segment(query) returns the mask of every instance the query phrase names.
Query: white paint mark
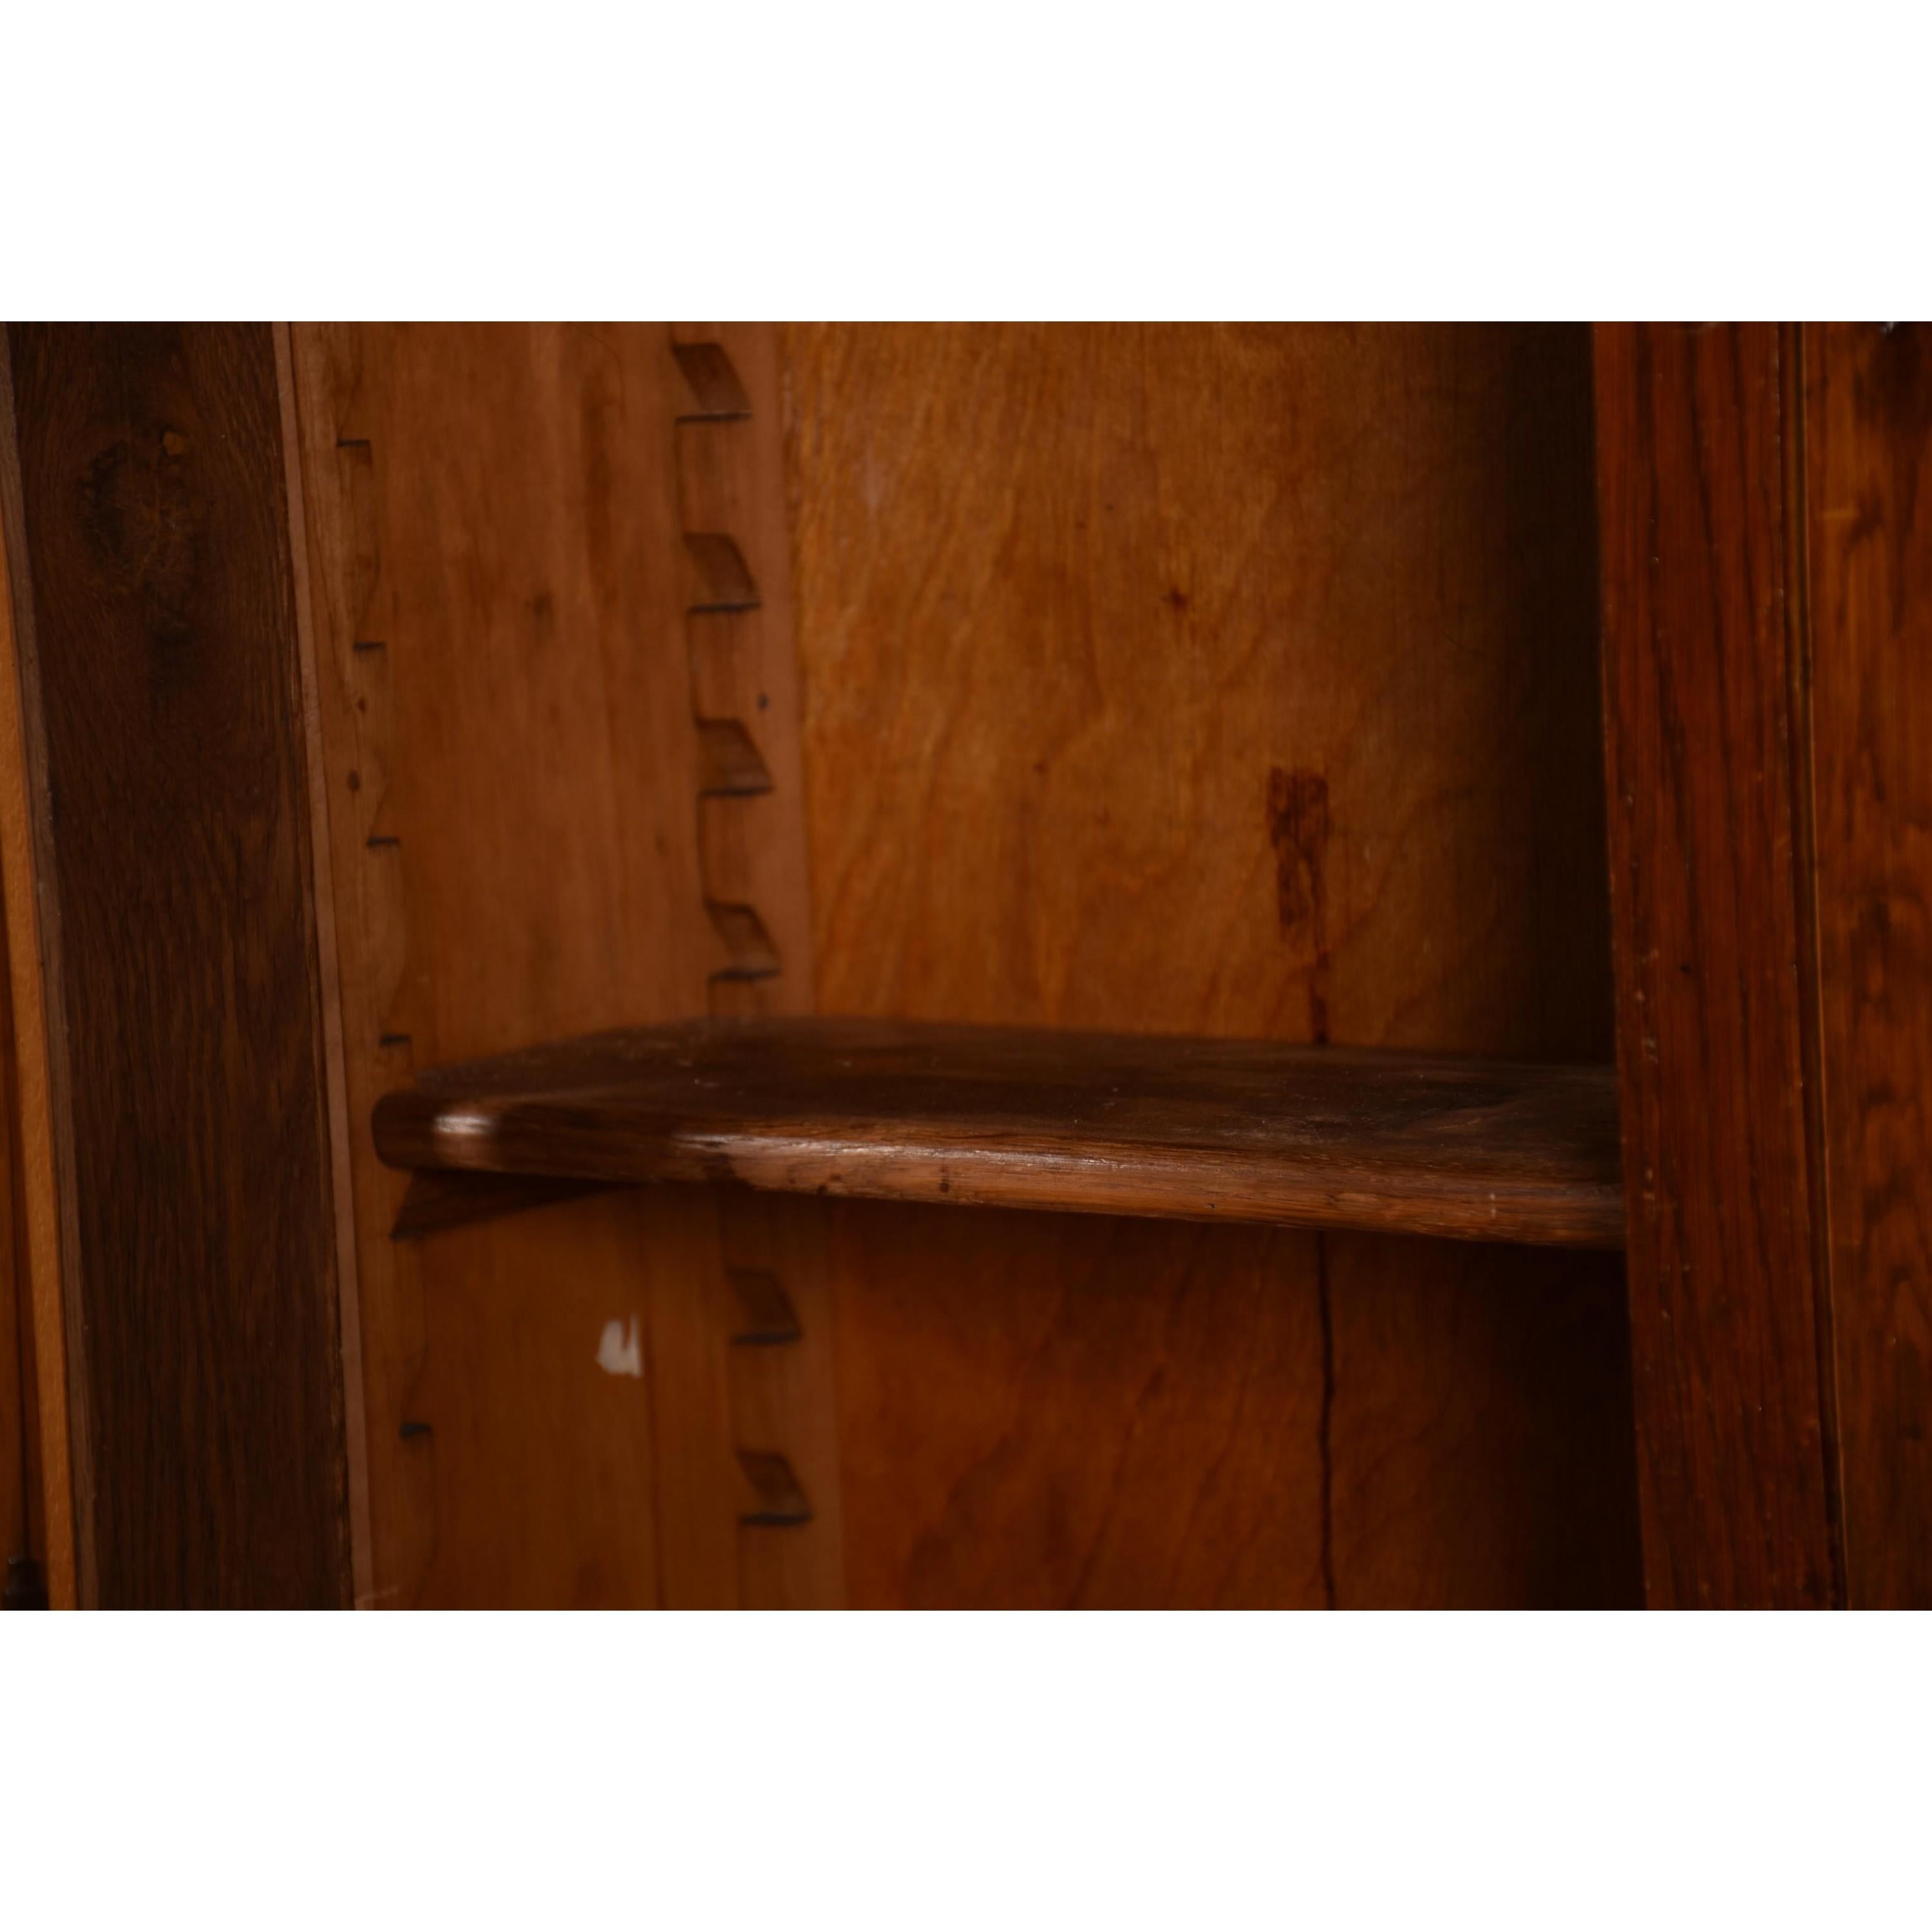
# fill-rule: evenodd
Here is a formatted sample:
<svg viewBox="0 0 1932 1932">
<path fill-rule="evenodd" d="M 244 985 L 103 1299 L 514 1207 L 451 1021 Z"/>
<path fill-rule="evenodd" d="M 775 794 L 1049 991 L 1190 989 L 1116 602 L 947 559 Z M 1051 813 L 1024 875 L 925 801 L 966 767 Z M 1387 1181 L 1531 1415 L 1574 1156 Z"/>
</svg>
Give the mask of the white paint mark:
<svg viewBox="0 0 1932 1932">
<path fill-rule="evenodd" d="M 634 1313 L 627 1326 L 622 1320 L 614 1318 L 604 1325 L 596 1358 L 598 1364 L 608 1374 L 642 1378 L 644 1374 L 638 1318 Z"/>
</svg>

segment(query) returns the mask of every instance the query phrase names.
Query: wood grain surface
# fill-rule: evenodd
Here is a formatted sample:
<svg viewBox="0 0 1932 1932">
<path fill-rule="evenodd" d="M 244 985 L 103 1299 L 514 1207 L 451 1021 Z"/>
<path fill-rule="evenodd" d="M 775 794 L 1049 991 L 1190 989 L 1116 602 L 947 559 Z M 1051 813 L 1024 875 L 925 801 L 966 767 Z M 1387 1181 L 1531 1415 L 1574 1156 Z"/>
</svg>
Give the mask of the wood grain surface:
<svg viewBox="0 0 1932 1932">
<path fill-rule="evenodd" d="M 378 1104 L 374 1121 L 378 1151 L 395 1166 L 626 1181 L 737 1181 L 772 1190 L 986 1207 L 1023 1207 L 1610 1247 L 1622 1238 L 1615 1080 L 1610 1070 L 1542 1066 L 1275 1044 L 868 1021 L 715 1022 L 614 1034 L 431 1072 Z"/>
<path fill-rule="evenodd" d="M 373 1558 L 370 1521 L 368 1448 L 350 1123 L 349 1119 L 333 854 L 328 828 L 327 752 L 323 742 L 299 422 L 296 406 L 292 343 L 286 322 L 272 325 L 280 451 L 287 504 L 286 538 L 294 590 L 302 748 L 308 810 L 310 899 L 315 935 L 327 1150 L 338 1310 L 352 1582 L 358 1600 L 371 1588 Z"/>
<path fill-rule="evenodd" d="M 3 1262 L 10 1273 L 14 1373 L 10 1447 L 0 1447 L 0 1463 L 11 1464 L 18 1486 L 8 1554 L 25 1556 L 38 1575 L 20 1574 L 20 1593 L 32 1594 L 35 1581 L 52 1606 L 73 1608 L 77 1589 L 58 1194 L 49 1066 L 48 992 L 43 976 L 42 908 L 37 875 L 34 770 L 44 768 L 44 750 L 30 761 L 18 636 L 32 628 L 8 356 L 0 352 L 0 896 L 5 922 L 0 1077 L 4 1078 L 8 1239 Z"/>
<path fill-rule="evenodd" d="M 969 1215 L 934 1208 L 845 1203 L 834 1214 L 841 1312 L 838 1369 L 850 1598 L 861 1606 L 1045 1608 L 1319 1606 L 1330 1598 L 1320 1439 L 1324 1406 L 1321 1310 L 1310 1280 L 1311 1237 L 1274 1231 L 1042 1214 Z"/>
<path fill-rule="evenodd" d="M 62 1183 L 73 1420 L 80 1600 L 116 1606 L 325 1606 L 351 1592 L 343 1414 L 299 682 L 272 344 L 266 326 L 13 326 L 9 334 L 18 438 L 20 518 L 32 584 L 32 630 L 20 638 L 24 687 L 45 730 L 35 862 L 52 906 L 52 1082 L 72 1145 Z"/>
<path fill-rule="evenodd" d="M 1798 613 L 1790 507 L 1796 464 L 1790 363 L 1773 326 L 1602 326 L 1595 348 L 1607 751 L 1630 1304 L 1647 1586 L 1654 1606 L 1826 1605 L 1840 1594 L 1828 1469 L 1830 1413 L 1806 1117 L 1800 782 L 1790 729 Z"/>
<path fill-rule="evenodd" d="M 707 917 L 733 950 L 707 982 L 707 1008 L 713 1014 L 803 1016 L 813 1010 L 814 973 L 778 331 L 770 324 L 674 323 L 670 345 L 683 384 L 674 436 L 679 507 L 687 546 L 728 553 L 732 591 L 722 597 L 694 570 L 685 632 L 700 766 L 697 808 L 700 870 Z M 834 1326 L 822 1214 L 811 1203 L 762 1202 L 730 1190 L 716 1199 L 726 1273 L 705 1302 L 709 1349 L 724 1342 L 725 1432 L 738 1454 L 737 1469 L 782 1470 L 803 1513 L 741 1504 L 736 1509 L 738 1600 L 754 1607 L 832 1606 L 844 1601 L 842 1488 L 835 1417 Z M 784 1340 L 739 1346 L 740 1285 L 759 1282 L 787 1310 Z"/>
<path fill-rule="evenodd" d="M 701 1015 L 713 982 L 739 962 L 710 904 L 723 892 L 782 955 L 772 980 L 811 998 L 802 868 L 782 856 L 802 843 L 785 597 L 782 451 L 772 347 L 734 337 L 738 383 L 760 412 L 715 430 L 752 440 L 754 457 L 708 442 L 680 476 L 680 420 L 698 406 L 666 328 L 639 326 L 308 326 L 292 332 L 337 916 L 370 1458 L 371 1572 L 366 1600 L 379 1604 L 734 1604 L 780 1587 L 740 1525 L 747 1486 L 734 1439 L 729 1280 L 736 1241 L 709 1193 L 669 1190 L 607 1196 L 394 1241 L 404 1181 L 378 1162 L 368 1124 L 376 1099 L 420 1066 L 610 1026 Z M 698 650 L 689 609 L 707 600 L 687 538 L 693 514 L 728 544 L 758 598 L 720 652 Z M 717 796 L 704 724 L 736 720 L 771 784 Z M 836 1496 L 814 1519 L 806 1565 L 824 1585 Z M 761 1438 L 750 1448 L 793 1455 L 814 1487 L 837 1486 L 803 1447 Z M 735 680 L 748 687 L 740 710 L 719 709 Z M 808 1351 L 825 1370 L 824 1324 Z"/>
<path fill-rule="evenodd" d="M 10 997 L 0 1000 L 0 1569 L 4 1574 L 3 1604 L 6 1608 L 36 1606 L 45 1602 L 45 1526 L 39 1443 L 30 1252 L 25 1221 L 24 1154 L 21 1146 Z M 0 986 L 9 977 L 0 970 Z"/>
<path fill-rule="evenodd" d="M 1578 330 L 820 326 L 787 330 L 818 1010 L 886 1018 L 1334 1042 L 1572 1062 L 1607 1059 L 1612 1048 L 1600 758 L 1587 335 Z M 848 1570 L 854 1602 L 1620 1603 L 1638 1591 L 1623 1318 L 1614 1260 L 1380 1240 L 845 1204 L 831 1211 Z M 1253 1542 L 1229 1576 L 1184 1527 L 1193 1507 Z M 1238 1471 L 1270 1486 L 1232 1503 L 1220 1485 Z"/>
<path fill-rule="evenodd" d="M 650 1319 L 638 1286 L 642 1251 L 693 1245 L 684 1220 L 656 1229 L 642 1200 L 583 1203 L 406 1244 L 389 1240 L 402 1186 L 376 1160 L 366 1126 L 376 1096 L 420 1061 L 526 1043 L 547 1032 L 697 1010 L 711 954 L 701 925 L 692 820 L 695 760 L 678 633 L 678 547 L 669 454 L 674 374 L 659 332 L 585 329 L 297 326 L 292 336 L 338 922 L 370 1458 L 372 1603 L 620 1603 L 658 1600 L 651 1406 L 646 1381 L 598 1366 L 605 1324 Z M 616 1507 L 616 1470 L 635 1490 Z"/>
<path fill-rule="evenodd" d="M 1810 694 L 1822 1018 L 1823 1142 L 1829 1186 L 1832 1305 L 1848 1594 L 1854 1606 L 1932 1606 L 1932 332 L 1922 324 L 1807 326 L 1804 358 L 1810 620 Z"/>
</svg>

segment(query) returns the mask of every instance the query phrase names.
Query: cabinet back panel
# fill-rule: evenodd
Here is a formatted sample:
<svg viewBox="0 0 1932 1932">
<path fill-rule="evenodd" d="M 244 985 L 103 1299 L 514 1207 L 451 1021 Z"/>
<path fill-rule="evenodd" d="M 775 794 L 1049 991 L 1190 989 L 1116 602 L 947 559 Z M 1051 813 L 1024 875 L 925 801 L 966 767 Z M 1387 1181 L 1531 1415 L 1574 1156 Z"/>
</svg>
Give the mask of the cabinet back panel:
<svg viewBox="0 0 1932 1932">
<path fill-rule="evenodd" d="M 818 1009 L 823 1012 L 1412 1046 L 1563 1060 L 1608 1060 L 1612 1048 L 1600 766 L 1587 334 L 1573 328 L 853 327 L 787 331 L 797 616 Z M 1615 1259 L 1382 1240 L 1070 1222 L 850 1204 L 831 1214 L 847 1574 L 855 1603 L 1611 1604 L 1639 1595 L 1622 1270 Z"/>
</svg>

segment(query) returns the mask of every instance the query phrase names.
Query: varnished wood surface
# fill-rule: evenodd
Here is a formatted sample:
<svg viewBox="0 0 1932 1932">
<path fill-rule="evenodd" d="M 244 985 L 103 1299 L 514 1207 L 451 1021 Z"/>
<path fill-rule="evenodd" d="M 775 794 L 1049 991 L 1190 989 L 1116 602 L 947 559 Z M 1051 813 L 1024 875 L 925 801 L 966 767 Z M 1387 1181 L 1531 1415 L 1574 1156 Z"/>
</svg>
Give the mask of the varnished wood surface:
<svg viewBox="0 0 1932 1932">
<path fill-rule="evenodd" d="M 866 1284 L 868 1322 L 841 1330 L 838 1366 L 850 1508 L 860 1514 L 847 1541 L 851 1599 L 858 1604 L 1009 1608 L 1598 1605 L 1626 1597 L 1625 1556 L 1604 1532 L 1630 1501 L 1601 1478 L 1597 1437 L 1628 1424 L 1622 1386 L 1601 1372 L 1624 1346 L 1617 1256 L 1566 1256 L 1570 1269 L 1594 1273 L 1594 1297 L 1552 1292 L 1546 1252 L 1341 1234 L 1322 1238 L 1329 1264 L 1348 1286 L 1348 1318 L 1324 1350 L 1320 1301 L 1301 1272 L 1310 1236 L 1288 1232 L 1035 1214 L 962 1216 L 943 1208 L 847 1202 L 833 1210 L 840 1268 Z M 1470 1508 L 1458 1534 L 1431 1533 L 1444 1472 L 1418 1447 L 1418 1418 L 1477 1497 L 1499 1490 L 1516 1508 Z M 1510 1316 L 1507 1342 L 1493 1328 L 1498 1297 Z M 908 1387 L 908 1360 L 929 1372 Z M 969 1310 L 953 1281 L 974 1284 Z"/>
<path fill-rule="evenodd" d="M 0 1572 L 5 1576 L 4 1605 L 12 1609 L 22 1595 L 44 1599 L 46 1555 L 32 1316 L 31 1257 L 24 1219 L 24 1166 L 20 1141 L 10 998 L 0 999 Z M 0 938 L 0 987 L 6 985 L 4 938 Z M 0 578 L 0 598 L 6 594 L 4 578 Z"/>
<path fill-rule="evenodd" d="M 430 1072 L 375 1110 L 377 1148 L 394 1166 L 613 1180 L 736 1181 L 776 1191 L 1291 1226 L 1340 1227 L 1567 1245 L 1615 1246 L 1622 1233 L 1613 1080 L 1609 1070 L 1526 1066 L 1274 1044 L 823 1019 L 707 1023 L 622 1033 Z"/>
<path fill-rule="evenodd" d="M 1647 1587 L 1653 1606 L 1824 1606 L 1838 1594 L 1827 1466 L 1828 1409 L 1806 1125 L 1796 773 L 1790 732 L 1795 580 L 1788 514 L 1796 429 L 1786 409 L 1791 374 L 1774 326 L 1615 326 L 1595 333 L 1607 751 L 1630 1289 Z"/>
<path fill-rule="evenodd" d="M 674 438 L 679 504 L 687 545 L 728 554 L 728 584 L 722 586 L 694 571 L 685 632 L 701 765 L 698 812 L 700 868 L 707 915 L 733 954 L 707 984 L 708 1010 L 715 1015 L 800 1016 L 813 1010 L 814 974 L 784 447 L 784 380 L 777 328 L 768 324 L 688 322 L 671 326 L 671 348 L 684 383 Z M 736 1506 L 737 1600 L 752 1607 L 833 1606 L 844 1600 L 842 1497 L 836 1421 L 835 1338 L 823 1214 L 814 1204 L 760 1198 L 734 1190 L 716 1200 L 726 1276 L 702 1300 L 708 1360 L 725 1340 L 724 1433 L 738 1452 L 736 1469 L 784 1468 L 805 1500 L 802 1514 Z M 784 1300 L 788 1340 L 740 1346 L 737 1285 L 752 1279 Z M 715 1520 L 722 1498 L 714 1492 L 699 1503 Z"/>
<path fill-rule="evenodd" d="M 1318 1607 L 1330 1600 L 1320 1442 L 1324 1405 L 1321 1309 L 1304 1272 L 1312 1237 L 1282 1231 L 1039 1214 L 961 1214 L 950 1209 L 854 1202 L 832 1210 L 842 1307 L 838 1367 L 850 1598 L 856 1606 L 920 1608 Z"/>
<path fill-rule="evenodd" d="M 8 358 L 0 353 L 0 903 L 4 905 L 4 1030 L 8 1213 L 16 1373 L 17 1530 L 12 1541 L 34 1561 L 48 1603 L 70 1609 L 78 1600 L 58 1199 L 48 1050 L 47 989 L 43 976 L 42 907 L 37 887 L 33 772 L 44 760 L 28 758 L 28 716 L 25 706 L 17 628 L 32 627 Z"/>
<path fill-rule="evenodd" d="M 1932 329 L 1918 324 L 1807 326 L 1804 359 L 1810 627 L 1810 691 L 1822 1044 L 1823 1141 L 1828 1180 L 1832 1303 L 1848 1594 L 1855 1606 L 1932 1606 Z"/>
<path fill-rule="evenodd" d="M 292 343 L 287 323 L 273 325 L 281 458 L 287 502 L 286 536 L 294 588 L 303 753 L 309 820 L 308 838 L 331 1199 L 337 1279 L 352 1586 L 358 1600 L 373 1588 L 366 1387 L 352 1148 L 354 1138 L 349 1123 L 334 864 L 328 810 L 328 758 L 323 741 L 300 426 L 295 395 Z"/>
<path fill-rule="evenodd" d="M 366 1126 L 375 1098 L 420 1064 L 700 1003 L 711 951 L 700 911 L 693 814 L 696 766 L 685 667 L 676 646 L 680 568 L 670 452 L 676 371 L 658 330 L 298 326 L 291 332 L 331 840 L 360 1287 L 370 1496 L 371 1604 L 626 1604 L 658 1600 L 650 1384 L 597 1366 L 605 1325 L 650 1327 L 636 1256 L 658 1234 L 641 1202 L 580 1204 L 407 1242 L 391 1240 L 404 1183 L 378 1162 Z M 661 1231 L 665 1250 L 682 1252 L 694 1238 L 681 1220 Z"/>
<path fill-rule="evenodd" d="M 702 1191 L 628 1192 L 482 1222 L 448 1190 L 404 1209 L 405 1178 L 380 1165 L 368 1129 L 374 1101 L 422 1066 L 613 1025 L 703 1012 L 717 987 L 787 1009 L 812 998 L 776 345 L 770 329 L 700 326 L 696 389 L 664 325 L 478 326 L 298 326 L 292 332 L 335 908 L 369 1447 L 372 1604 L 707 1606 L 837 1598 L 836 1457 L 812 1402 L 830 1398 L 828 1324 L 794 1349 L 814 1367 L 758 1407 L 756 1450 L 786 1454 L 815 1499 L 808 1531 L 746 1528 L 728 1275 L 748 1243 Z M 725 542 L 737 571 L 730 610 L 712 612 L 689 535 Z M 755 932 L 761 977 L 746 980 L 734 945 Z M 790 1283 L 800 1307 L 815 1310 L 826 1291 L 807 1278 Z M 732 410 L 707 415 L 729 373 Z"/>
<path fill-rule="evenodd" d="M 50 1038 L 71 1133 L 71 1168 L 62 1174 L 73 1419 L 82 1601 L 117 1606 L 337 1605 L 351 1594 L 343 1413 L 298 673 L 272 344 L 266 326 L 14 326 L 9 332 L 32 627 L 20 640 L 45 736 L 37 866 L 55 916 L 50 969 L 61 996 Z"/>
<path fill-rule="evenodd" d="M 1385 1046 L 1562 1062 L 1608 1061 L 1612 1043 L 1599 733 L 1588 332 L 1580 329 L 807 326 L 786 331 L 818 1005 L 828 1013 Z M 848 1566 L 854 1602 L 1628 1603 L 1639 1592 L 1624 1318 L 1615 1258 L 1523 1249 L 848 1203 L 831 1207 Z M 1232 1576 L 1207 1526 L 1249 1538 Z M 1267 1472 L 1267 1498 L 1228 1493 Z"/>
</svg>

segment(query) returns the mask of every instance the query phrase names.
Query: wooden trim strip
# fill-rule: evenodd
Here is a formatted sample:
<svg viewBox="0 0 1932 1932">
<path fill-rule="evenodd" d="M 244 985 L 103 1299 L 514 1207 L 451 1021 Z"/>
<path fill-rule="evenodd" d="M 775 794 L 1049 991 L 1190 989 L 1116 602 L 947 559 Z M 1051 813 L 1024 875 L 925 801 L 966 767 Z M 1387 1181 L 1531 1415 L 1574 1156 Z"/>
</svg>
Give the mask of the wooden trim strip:
<svg viewBox="0 0 1932 1932">
<path fill-rule="evenodd" d="M 1810 1606 L 1840 1601 L 1842 1569 L 1828 1498 L 1829 1408 L 1820 1372 L 1821 1297 L 1808 1138 L 1798 804 L 1802 763 L 1791 746 L 1792 630 L 1786 462 L 1787 394 L 1776 326 L 1609 325 L 1595 334 L 1606 765 L 1630 1316 L 1647 1592 L 1653 1606 Z"/>
<path fill-rule="evenodd" d="M 76 1522 L 62 1263 L 62 1224 L 54 1104 L 49 1058 L 50 1016 L 56 1000 L 46 964 L 50 933 L 42 926 L 33 772 L 44 769 L 44 755 L 30 760 L 23 685 L 30 655 L 21 642 L 32 621 L 30 582 L 20 517 L 19 481 L 9 356 L 0 332 L 0 888 L 4 892 L 14 1065 L 14 1135 L 20 1163 L 28 1292 L 34 1374 L 46 1579 L 50 1606 L 70 1609 L 83 1600 Z"/>
<path fill-rule="evenodd" d="M 272 325 L 288 511 L 289 540 L 294 583 L 304 766 L 310 818 L 310 853 L 314 875 L 314 925 L 320 992 L 320 1040 L 325 1086 L 340 1319 L 354 1601 L 362 1605 L 374 1590 L 360 1293 L 343 1015 L 328 800 L 328 770 L 322 736 L 302 467 L 299 410 L 289 323 Z"/>
<path fill-rule="evenodd" d="M 794 627 L 778 334 L 772 324 L 673 323 L 668 343 L 684 392 L 672 433 L 679 510 L 692 572 L 685 638 L 698 757 L 698 848 L 705 908 L 722 958 L 708 979 L 707 1005 L 712 1015 L 806 1016 L 813 1008 L 813 956 L 804 832 L 800 702 Z M 782 1472 L 789 1498 L 739 1515 L 738 1599 L 748 1607 L 831 1606 L 843 1600 L 843 1550 L 833 1383 L 832 1284 L 820 1204 L 759 1201 L 734 1195 L 718 1201 L 721 1260 L 728 1280 L 766 1280 L 790 1318 L 766 1326 L 760 1347 L 742 1347 L 733 1290 L 714 1295 L 711 1342 L 724 1342 L 730 1434 L 742 1468 Z"/>
<path fill-rule="evenodd" d="M 346 1480 L 300 686 L 272 333 L 266 325 L 14 325 L 9 332 L 25 553 L 32 557 L 33 632 L 19 640 L 29 768 L 44 727 L 44 760 L 33 788 L 40 892 L 59 899 L 58 942 L 42 926 L 57 1152 L 64 1105 L 72 1156 L 60 1173 L 80 1600 L 122 1606 L 337 1606 L 351 1594 Z"/>
<path fill-rule="evenodd" d="M 1932 1606 L 1932 323 L 1805 325 L 1804 490 L 1809 608 L 1814 633 L 1804 712 L 1815 787 L 1819 1154 L 1831 1288 L 1828 1378 L 1834 1400 L 1848 1603 L 1860 1609 Z"/>
</svg>

